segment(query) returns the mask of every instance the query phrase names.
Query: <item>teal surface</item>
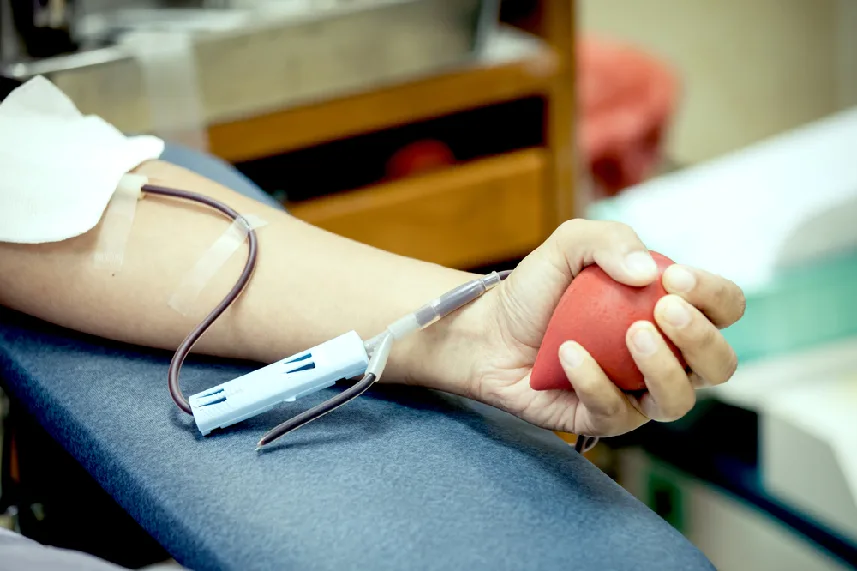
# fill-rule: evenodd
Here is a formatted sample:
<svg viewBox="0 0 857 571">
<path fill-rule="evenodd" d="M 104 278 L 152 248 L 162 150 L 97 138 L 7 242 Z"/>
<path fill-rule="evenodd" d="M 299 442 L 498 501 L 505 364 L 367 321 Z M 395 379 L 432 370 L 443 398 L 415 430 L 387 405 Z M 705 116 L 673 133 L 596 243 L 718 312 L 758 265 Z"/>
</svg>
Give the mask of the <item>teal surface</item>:
<svg viewBox="0 0 857 571">
<path fill-rule="evenodd" d="M 800 267 L 780 271 L 769 286 L 755 291 L 747 292 L 747 309 L 744 317 L 737 323 L 724 331 L 724 335 L 736 351 L 741 362 L 788 353 L 857 335 L 857 250 L 830 256 Z M 587 218 L 623 221 L 621 204 L 614 200 L 606 200 L 590 207 Z"/>
<path fill-rule="evenodd" d="M 803 349 L 857 335 L 857 251 L 845 254 L 817 261 L 811 265 L 780 272 L 772 284 L 765 289 L 747 294 L 747 308 L 744 318 L 723 333 L 735 349 L 741 362 Z"/>
</svg>

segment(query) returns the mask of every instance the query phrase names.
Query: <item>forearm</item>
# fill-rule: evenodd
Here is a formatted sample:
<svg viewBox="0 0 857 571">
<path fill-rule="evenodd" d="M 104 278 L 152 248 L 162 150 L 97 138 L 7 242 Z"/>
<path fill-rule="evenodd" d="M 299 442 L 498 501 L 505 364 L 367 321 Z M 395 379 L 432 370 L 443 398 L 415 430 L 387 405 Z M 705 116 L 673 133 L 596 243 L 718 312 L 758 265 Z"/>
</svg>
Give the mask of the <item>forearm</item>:
<svg viewBox="0 0 857 571">
<path fill-rule="evenodd" d="M 268 223 L 258 230 L 259 256 L 256 270 L 245 292 L 202 338 L 194 350 L 208 354 L 270 362 L 353 329 L 366 338 L 381 331 L 386 325 L 435 296 L 471 278 L 468 274 L 387 253 L 322 231 L 178 167 L 162 163 L 149 163 L 140 169 L 153 183 L 194 191 L 222 201 L 244 215 L 257 214 Z M 145 194 L 138 206 L 121 271 L 114 275 L 92 264 L 98 229 L 72 240 L 39 246 L 0 244 L 0 303 L 51 322 L 101 337 L 172 350 L 233 286 L 246 258 L 246 246 L 239 249 L 205 288 L 186 317 L 167 305 L 183 276 L 228 226 L 229 221 L 212 209 L 179 200 Z M 388 379 L 422 383 L 453 392 L 467 393 L 461 384 L 468 373 L 449 364 L 461 362 L 454 353 L 464 350 L 467 338 L 478 336 L 480 328 L 458 315 L 398 343 L 388 366 Z"/>
</svg>

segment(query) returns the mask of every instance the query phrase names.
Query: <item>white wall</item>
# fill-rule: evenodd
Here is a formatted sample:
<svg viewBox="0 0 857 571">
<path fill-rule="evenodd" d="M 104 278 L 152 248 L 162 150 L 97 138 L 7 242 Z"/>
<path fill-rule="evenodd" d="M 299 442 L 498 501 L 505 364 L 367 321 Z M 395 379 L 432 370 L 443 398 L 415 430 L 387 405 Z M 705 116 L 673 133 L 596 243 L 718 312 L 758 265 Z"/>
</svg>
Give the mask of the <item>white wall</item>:
<svg viewBox="0 0 857 571">
<path fill-rule="evenodd" d="M 705 160 L 837 111 L 847 105 L 857 104 L 857 0 L 579 0 L 581 30 L 632 42 L 660 56 L 680 71 L 684 92 L 669 146 L 670 155 L 678 161 L 688 163 Z"/>
</svg>

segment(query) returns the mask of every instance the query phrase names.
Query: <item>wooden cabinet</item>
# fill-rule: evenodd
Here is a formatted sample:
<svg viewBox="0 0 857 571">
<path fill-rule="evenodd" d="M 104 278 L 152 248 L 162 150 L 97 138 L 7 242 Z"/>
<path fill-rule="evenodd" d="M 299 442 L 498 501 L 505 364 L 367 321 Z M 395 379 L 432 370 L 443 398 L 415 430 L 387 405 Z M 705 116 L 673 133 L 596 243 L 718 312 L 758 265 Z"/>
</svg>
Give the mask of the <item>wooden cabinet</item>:
<svg viewBox="0 0 857 571">
<path fill-rule="evenodd" d="M 544 101 L 542 146 L 523 148 L 457 165 L 442 171 L 398 181 L 357 188 L 288 205 L 295 216 L 336 233 L 393 252 L 456 267 L 476 267 L 523 256 L 549 235 L 560 222 L 573 216 L 574 145 L 573 0 L 516 0 L 510 25 L 530 35 L 517 39 L 516 49 L 495 52 L 443 74 L 376 90 L 209 127 L 210 151 L 228 161 L 237 162 L 301 150 L 308 147 L 534 96 Z"/>
<path fill-rule="evenodd" d="M 487 262 L 510 259 L 538 245 L 543 236 L 546 208 L 541 196 L 547 179 L 548 155 L 544 149 L 529 149 L 473 162 L 417 177 L 314 200 L 291 207 L 292 213 L 303 220 L 338 234 L 399 254 L 453 267 L 474 267 Z"/>
</svg>

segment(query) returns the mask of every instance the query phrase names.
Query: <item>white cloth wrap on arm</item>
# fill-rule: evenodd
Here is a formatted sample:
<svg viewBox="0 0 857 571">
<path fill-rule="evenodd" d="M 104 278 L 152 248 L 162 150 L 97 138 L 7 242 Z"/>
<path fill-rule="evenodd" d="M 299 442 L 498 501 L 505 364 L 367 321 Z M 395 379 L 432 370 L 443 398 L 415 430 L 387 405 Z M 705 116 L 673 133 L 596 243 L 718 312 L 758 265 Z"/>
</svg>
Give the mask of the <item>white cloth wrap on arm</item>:
<svg viewBox="0 0 857 571">
<path fill-rule="evenodd" d="M 0 105 L 0 231 L 0 242 L 32 244 L 62 241 L 85 233 L 96 226 L 123 176 L 144 162 L 159 158 L 164 149 L 164 141 L 154 136 L 127 136 L 99 117 L 83 115 L 65 94 L 44 77 L 37 76 L 16 89 Z"/>
</svg>

